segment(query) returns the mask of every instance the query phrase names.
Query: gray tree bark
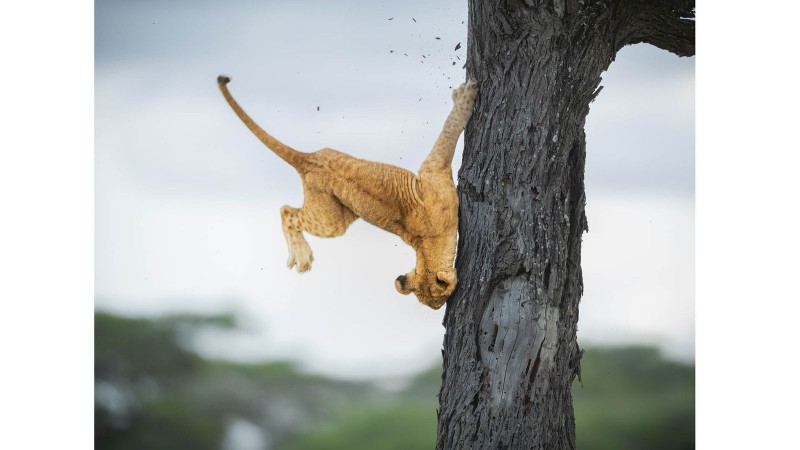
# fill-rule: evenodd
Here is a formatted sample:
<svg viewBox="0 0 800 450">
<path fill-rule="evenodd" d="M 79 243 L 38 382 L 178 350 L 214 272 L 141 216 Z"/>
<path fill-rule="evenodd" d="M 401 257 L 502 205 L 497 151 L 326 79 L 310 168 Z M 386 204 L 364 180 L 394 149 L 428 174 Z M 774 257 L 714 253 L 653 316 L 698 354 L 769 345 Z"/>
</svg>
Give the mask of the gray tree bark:
<svg viewBox="0 0 800 450">
<path fill-rule="evenodd" d="M 469 0 L 467 73 L 480 84 L 473 118 L 466 129 L 463 162 L 458 175 L 460 213 L 457 267 L 460 284 L 447 304 L 437 443 L 437 449 L 575 449 L 575 431 L 571 385 L 580 372 L 581 351 L 576 340 L 579 301 L 582 294 L 581 239 L 588 227 L 584 209 L 585 121 L 590 104 L 600 91 L 601 75 L 625 44 L 648 43 L 681 56 L 694 55 L 694 0 Z"/>
</svg>

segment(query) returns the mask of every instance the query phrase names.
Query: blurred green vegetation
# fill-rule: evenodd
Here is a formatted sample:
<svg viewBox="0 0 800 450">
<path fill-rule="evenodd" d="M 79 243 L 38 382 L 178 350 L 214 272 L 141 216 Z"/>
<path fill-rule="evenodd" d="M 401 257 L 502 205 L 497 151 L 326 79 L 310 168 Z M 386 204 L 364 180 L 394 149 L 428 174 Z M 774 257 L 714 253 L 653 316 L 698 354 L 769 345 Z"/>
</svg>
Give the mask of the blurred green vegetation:
<svg viewBox="0 0 800 450">
<path fill-rule="evenodd" d="M 257 449 L 320 450 L 324 449 L 379 450 L 432 448 L 435 442 L 437 398 L 441 377 L 439 366 L 420 374 L 398 391 L 388 391 L 375 384 L 340 381 L 303 373 L 288 362 L 246 364 L 205 359 L 190 349 L 192 334 L 206 327 L 236 329 L 233 316 L 201 316 L 183 315 L 158 318 L 127 318 L 100 312 L 95 314 L 95 447 L 100 450 L 145 449 Z M 656 349 L 644 347 L 619 348 L 588 348 L 582 360 L 582 384 L 576 381 L 574 393 L 578 448 L 584 450 L 623 449 L 694 449 L 694 367 L 663 359 Z"/>
<path fill-rule="evenodd" d="M 603 450 L 648 449 L 694 449 L 694 367 L 663 359 L 657 349 L 648 347 L 627 347 L 623 348 L 590 348 L 586 350 L 581 362 L 583 385 L 577 381 L 573 384 L 573 393 L 576 422 L 577 446 L 581 449 Z"/>
</svg>

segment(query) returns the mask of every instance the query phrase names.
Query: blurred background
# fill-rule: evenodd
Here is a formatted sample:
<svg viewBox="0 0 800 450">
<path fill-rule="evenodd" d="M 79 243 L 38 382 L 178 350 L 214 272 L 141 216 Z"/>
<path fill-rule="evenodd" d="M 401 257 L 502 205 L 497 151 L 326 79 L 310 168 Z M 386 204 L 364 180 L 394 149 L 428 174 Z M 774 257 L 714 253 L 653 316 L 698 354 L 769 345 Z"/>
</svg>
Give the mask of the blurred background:
<svg viewBox="0 0 800 450">
<path fill-rule="evenodd" d="M 231 75 L 230 91 L 257 122 L 286 144 L 307 152 L 328 146 L 365 159 L 387 162 L 415 171 L 429 150 L 450 108 L 450 91 L 465 79 L 466 1 L 338 2 L 97 0 L 95 4 L 95 307 L 95 435 L 97 448 L 213 448 L 236 449 L 313 448 L 430 448 L 434 444 L 444 315 L 396 293 L 392 280 L 414 266 L 414 252 L 396 237 L 358 220 L 343 237 L 329 240 L 307 236 L 316 258 L 311 272 L 300 275 L 285 268 L 286 250 L 278 212 L 282 205 L 302 205 L 301 183 L 293 170 L 260 144 L 231 112 L 215 85 L 217 74 Z M 680 58 L 643 45 L 623 49 L 607 73 L 587 121 L 587 210 L 590 232 L 583 237 L 584 288 L 578 341 L 584 349 L 583 382 L 574 387 L 579 447 L 584 448 L 691 448 L 694 434 L 694 58 Z M 460 142 L 453 168 L 460 166 Z"/>
</svg>

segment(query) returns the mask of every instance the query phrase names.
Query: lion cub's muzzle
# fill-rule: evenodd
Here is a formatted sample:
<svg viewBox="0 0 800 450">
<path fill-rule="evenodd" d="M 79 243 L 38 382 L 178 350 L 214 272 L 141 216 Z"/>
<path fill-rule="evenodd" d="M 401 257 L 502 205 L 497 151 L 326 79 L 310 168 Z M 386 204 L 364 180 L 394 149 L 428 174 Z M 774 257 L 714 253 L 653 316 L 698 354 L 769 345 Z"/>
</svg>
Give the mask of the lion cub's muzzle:
<svg viewBox="0 0 800 450">
<path fill-rule="evenodd" d="M 410 293 L 411 290 L 406 287 L 407 280 L 407 276 L 405 275 L 401 275 L 396 278 L 395 282 L 395 286 L 399 293 L 407 294 Z"/>
<path fill-rule="evenodd" d="M 422 278 L 413 273 L 398 276 L 395 281 L 395 286 L 398 292 L 404 295 L 414 293 L 418 300 L 423 304 L 433 309 L 439 309 L 445 304 L 448 298 L 452 293 L 455 287 L 456 280 L 454 272 L 440 272 L 427 278 Z"/>
</svg>

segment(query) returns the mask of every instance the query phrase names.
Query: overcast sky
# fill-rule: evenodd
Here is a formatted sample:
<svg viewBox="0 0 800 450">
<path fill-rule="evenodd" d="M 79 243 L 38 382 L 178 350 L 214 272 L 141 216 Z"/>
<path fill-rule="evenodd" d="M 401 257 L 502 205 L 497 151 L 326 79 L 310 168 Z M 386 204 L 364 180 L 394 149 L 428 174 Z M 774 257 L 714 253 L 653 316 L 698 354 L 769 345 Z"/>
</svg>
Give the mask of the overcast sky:
<svg viewBox="0 0 800 450">
<path fill-rule="evenodd" d="M 285 268 L 287 252 L 278 214 L 281 205 L 302 205 L 301 183 L 293 170 L 259 143 L 226 105 L 214 82 L 218 73 L 232 76 L 231 92 L 258 123 L 283 142 L 306 152 L 329 146 L 362 158 L 392 163 L 415 171 L 429 150 L 450 108 L 450 89 L 463 81 L 466 44 L 466 1 L 306 2 L 96 1 L 96 157 L 96 307 L 135 315 L 176 311 L 237 312 L 247 330 L 235 336 L 204 335 L 201 345 L 211 354 L 236 358 L 290 357 L 310 369 L 340 376 L 390 376 L 422 370 L 440 358 L 443 310 L 433 311 L 394 291 L 393 279 L 414 266 L 414 252 L 396 237 L 359 220 L 342 237 L 330 240 L 307 237 L 316 257 L 311 273 L 300 275 Z M 680 58 L 644 45 L 624 49 L 603 78 L 604 90 L 593 104 L 587 123 L 587 210 L 590 232 L 584 236 L 583 259 L 585 290 L 581 304 L 580 343 L 655 343 L 674 357 L 692 359 L 694 350 L 694 58 Z M 460 166 L 460 145 L 453 168 Z"/>
</svg>

